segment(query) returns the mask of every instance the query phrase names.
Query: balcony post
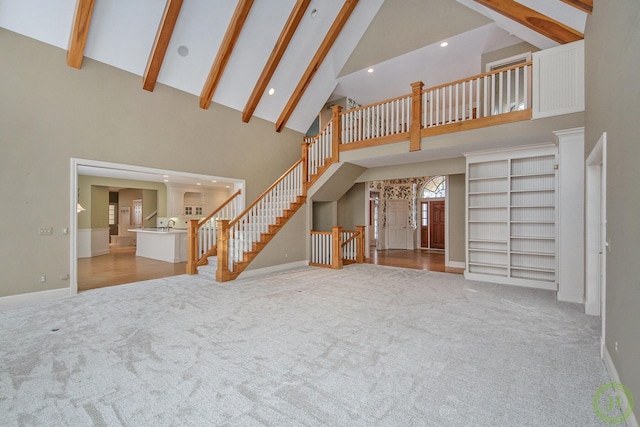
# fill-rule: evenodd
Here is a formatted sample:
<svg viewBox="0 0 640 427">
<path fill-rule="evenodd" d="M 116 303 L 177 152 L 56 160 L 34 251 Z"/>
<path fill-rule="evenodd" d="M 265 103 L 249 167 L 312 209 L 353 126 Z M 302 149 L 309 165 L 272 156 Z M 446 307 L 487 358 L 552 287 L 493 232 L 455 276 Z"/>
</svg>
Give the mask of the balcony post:
<svg viewBox="0 0 640 427">
<path fill-rule="evenodd" d="M 357 250 L 356 257 L 356 263 L 364 263 L 365 241 L 365 226 L 356 226 L 356 230 L 358 233 L 356 240 L 356 246 Z"/>
<path fill-rule="evenodd" d="M 334 105 L 332 108 L 332 158 L 331 163 L 339 163 L 339 149 L 342 142 L 341 121 L 341 113 L 342 107 L 338 105 Z"/>
<path fill-rule="evenodd" d="M 331 268 L 336 269 L 342 269 L 343 265 L 342 252 L 342 243 L 341 241 L 342 227 L 338 226 L 334 226 L 332 229 L 332 253 Z"/>
<path fill-rule="evenodd" d="M 198 230 L 198 226 L 199 220 L 194 219 L 189 220 L 187 232 L 188 231 L 187 257 L 186 274 L 192 275 L 197 274 L 197 263 L 198 259 L 197 252 Z"/>
<path fill-rule="evenodd" d="M 219 282 L 227 281 L 231 279 L 228 264 L 229 259 L 228 255 L 229 253 L 228 249 L 229 241 L 229 220 L 221 220 L 216 220 L 217 234 L 217 263 L 216 280 Z"/>
<path fill-rule="evenodd" d="M 422 90 L 424 85 L 422 81 L 419 81 L 411 84 L 412 90 L 412 111 L 410 131 L 410 151 L 417 151 L 421 149 L 421 130 L 423 126 L 421 122 L 422 118 Z"/>
</svg>

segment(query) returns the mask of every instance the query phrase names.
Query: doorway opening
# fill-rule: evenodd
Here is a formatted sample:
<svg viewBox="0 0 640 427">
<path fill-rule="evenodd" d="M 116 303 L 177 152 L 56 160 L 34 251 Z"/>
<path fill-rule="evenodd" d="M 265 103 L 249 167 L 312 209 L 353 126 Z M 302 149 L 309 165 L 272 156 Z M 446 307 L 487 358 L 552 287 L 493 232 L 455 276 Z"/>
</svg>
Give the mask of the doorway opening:
<svg viewBox="0 0 640 427">
<path fill-rule="evenodd" d="M 84 209 L 77 208 L 80 196 L 79 183 L 79 176 L 92 177 L 108 180 L 126 180 L 156 184 L 167 188 L 171 185 L 191 186 L 201 188 L 207 186 L 218 187 L 231 192 L 241 190 L 244 196 L 245 180 L 239 179 L 200 174 L 91 160 L 71 158 L 70 189 L 70 229 L 70 294 L 78 294 L 78 271 L 79 239 L 82 239 L 81 252 L 86 245 L 93 249 L 92 237 L 99 236 L 100 244 L 109 248 L 110 235 L 113 223 L 119 222 L 119 210 L 123 207 L 110 201 L 107 194 L 102 201 L 83 199 Z M 158 210 L 145 217 L 144 205 L 140 206 L 142 216 L 141 221 L 146 227 L 147 220 L 155 222 L 158 213 L 170 214 L 177 209 L 182 209 L 182 199 L 178 208 L 170 203 L 174 200 L 168 196 L 158 201 Z M 101 275 L 116 277 L 124 272 L 129 273 L 135 271 L 134 264 L 123 265 L 114 261 L 98 267 Z M 129 248 L 112 255 L 120 257 L 116 261 L 125 256 L 132 257 L 141 262 L 148 261 L 159 262 L 136 256 Z M 92 213 L 94 211 L 104 211 L 100 225 L 94 227 Z M 136 212 L 133 206 L 128 217 L 132 223 L 138 219 L 130 217 Z M 168 268 L 166 276 L 175 275 L 175 270 Z M 147 270 L 157 272 L 157 265 L 151 265 Z M 84 197 L 90 197 L 85 189 Z M 91 256 L 97 252 L 91 249 Z M 79 231 L 79 223 L 83 224 Z M 107 248 L 106 255 L 111 251 Z M 129 283 L 135 280 L 120 283 Z M 112 185 L 107 185 L 107 189 Z"/>
<path fill-rule="evenodd" d="M 605 131 L 587 158 L 586 166 L 586 231 L 585 264 L 586 268 L 585 281 L 585 313 L 593 315 L 600 315 L 602 319 L 601 342 L 601 357 L 604 357 L 605 336 L 606 328 L 605 322 L 606 318 L 606 262 L 608 246 L 606 228 L 607 219 L 606 212 L 606 190 L 607 162 L 606 157 L 607 135 Z"/>
</svg>

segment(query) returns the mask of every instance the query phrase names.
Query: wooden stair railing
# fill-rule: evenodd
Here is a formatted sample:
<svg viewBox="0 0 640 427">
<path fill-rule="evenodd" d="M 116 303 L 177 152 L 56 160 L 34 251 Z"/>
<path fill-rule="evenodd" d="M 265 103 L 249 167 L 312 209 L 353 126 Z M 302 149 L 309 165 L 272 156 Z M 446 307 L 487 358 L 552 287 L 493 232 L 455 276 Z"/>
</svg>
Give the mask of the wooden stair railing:
<svg viewBox="0 0 640 427">
<path fill-rule="evenodd" d="M 332 232 L 327 232 L 311 231 L 311 255 L 309 265 L 313 266 L 336 269 L 340 269 L 345 265 L 364 262 L 365 236 L 365 226 L 356 226 L 356 230 L 342 230 L 342 227 L 337 226 L 332 228 Z"/>
<path fill-rule="evenodd" d="M 216 221 L 220 219 L 230 219 L 235 218 L 239 211 L 241 190 L 238 190 L 225 201 L 220 206 L 204 219 L 200 220 L 190 220 L 188 227 L 187 268 L 187 274 L 197 274 L 197 266 L 208 264 L 207 258 L 210 256 L 215 256 L 217 252 L 217 234 Z"/>
<path fill-rule="evenodd" d="M 338 161 L 338 145 L 339 139 L 335 137 L 334 129 L 339 128 L 339 106 L 334 111 L 334 117 L 317 136 L 305 138 L 302 144 L 302 154 L 300 159 L 239 215 L 219 215 L 215 212 L 200 222 L 193 220 L 189 226 L 188 261 L 187 274 L 197 274 L 197 266 L 207 264 L 207 257 L 217 255 L 218 259 L 216 275 L 216 281 L 227 281 L 235 279 L 250 263 L 276 234 L 300 208 L 305 203 L 308 189 L 328 168 L 331 163 Z M 215 220 L 215 232 L 211 232 L 210 227 Z"/>
<path fill-rule="evenodd" d="M 216 280 L 221 282 L 235 279 L 264 248 L 267 244 L 298 210 L 306 202 L 306 190 L 303 163 L 303 159 L 300 159 L 259 197 L 237 217 L 231 221 L 225 220 L 217 220 L 219 242 L 218 247 L 218 266 L 216 276 Z"/>
</svg>

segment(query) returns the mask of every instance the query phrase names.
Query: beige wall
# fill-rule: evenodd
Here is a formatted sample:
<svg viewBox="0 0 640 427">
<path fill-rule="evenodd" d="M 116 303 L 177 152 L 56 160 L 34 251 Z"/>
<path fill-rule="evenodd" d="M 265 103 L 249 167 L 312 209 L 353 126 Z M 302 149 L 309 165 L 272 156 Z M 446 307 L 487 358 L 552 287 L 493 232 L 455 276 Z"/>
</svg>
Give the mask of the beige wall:
<svg viewBox="0 0 640 427">
<path fill-rule="evenodd" d="M 84 216 L 91 216 L 91 228 L 109 228 L 108 219 L 109 191 L 107 187 L 92 185 L 91 188 L 91 207 L 85 211 L 80 213 Z"/>
<path fill-rule="evenodd" d="M 249 124 L 242 123 L 240 112 L 213 103 L 208 110 L 199 109 L 198 97 L 158 84 L 153 93 L 142 90 L 140 77 L 85 58 L 81 71 L 67 66 L 65 51 L 4 30 L 0 28 L 0 95 L 0 141 L 3 151 L 0 157 L 0 196 L 12 207 L 5 210 L 6 227 L 0 240 L 0 296 L 70 287 L 69 281 L 57 278 L 70 272 L 70 236 L 62 233 L 63 228 L 70 227 L 71 173 L 71 157 L 232 178 L 245 179 L 247 200 L 252 201 L 299 158 L 302 134 L 287 130 L 276 134 L 273 124 L 254 117 Z M 306 259 L 306 240 L 293 237 L 306 232 L 306 221 L 292 221 L 288 234 L 265 248 L 281 255 L 278 245 L 285 247 L 288 258 L 263 256 L 270 262 L 283 263 Z M 39 236 L 39 227 L 54 227 L 53 235 Z M 89 188 L 81 189 L 81 203 L 88 202 Z M 39 283 L 39 275 L 47 275 L 47 283 Z"/>
<path fill-rule="evenodd" d="M 640 110 L 640 7 L 638 0 L 625 0 L 609 1 L 595 0 L 593 13 L 588 19 L 585 34 L 586 82 L 586 124 L 585 128 L 586 154 L 590 153 L 603 132 L 607 132 L 607 237 L 610 242 L 606 270 L 606 345 L 616 367 L 621 380 L 631 391 L 636 398 L 635 415 L 640 420 L 640 365 L 640 264 L 638 260 L 638 248 L 640 241 L 640 191 L 638 187 L 640 180 L 640 169 L 637 164 L 640 159 L 640 121 L 638 117 Z M 614 342 L 618 342 L 618 353 L 614 349 Z"/>
<path fill-rule="evenodd" d="M 486 72 L 486 64 L 503 59 L 509 58 L 523 53 L 540 51 L 538 48 L 526 42 L 522 42 L 511 46 L 482 54 L 481 59 L 481 69 L 478 73 L 482 73 Z"/>
<path fill-rule="evenodd" d="M 464 263 L 466 259 L 465 254 L 465 249 L 466 245 L 465 240 L 466 225 L 465 220 L 465 174 L 448 175 L 447 184 L 447 191 L 449 199 L 449 213 L 447 226 L 449 233 L 449 260 L 451 261 Z"/>
<path fill-rule="evenodd" d="M 359 225 L 367 225 L 365 217 L 368 204 L 368 200 L 369 196 L 368 192 L 368 188 L 365 183 L 355 183 L 338 201 L 337 211 L 338 219 L 338 226 L 342 226 L 346 230 L 355 230 L 355 227 Z"/>
<path fill-rule="evenodd" d="M 313 201 L 313 209 L 312 216 L 313 214 L 312 229 L 315 231 L 331 231 L 332 227 L 337 225 L 337 201 L 329 202 L 317 202 Z"/>
</svg>

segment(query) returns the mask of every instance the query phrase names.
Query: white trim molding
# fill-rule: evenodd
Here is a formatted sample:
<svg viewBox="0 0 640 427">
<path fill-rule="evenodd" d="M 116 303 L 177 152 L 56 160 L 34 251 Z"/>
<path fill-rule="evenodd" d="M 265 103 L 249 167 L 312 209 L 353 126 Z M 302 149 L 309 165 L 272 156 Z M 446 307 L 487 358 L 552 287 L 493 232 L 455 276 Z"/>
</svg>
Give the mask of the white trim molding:
<svg viewBox="0 0 640 427">
<path fill-rule="evenodd" d="M 57 289 L 33 292 L 8 296 L 0 297 L 0 307 L 9 307 L 27 305 L 36 302 L 54 300 L 70 296 L 70 291 L 68 287 Z"/>
<path fill-rule="evenodd" d="M 616 368 L 606 346 L 603 349 L 603 362 L 607 371 L 612 382 L 623 384 L 620 378 Z M 633 411 L 625 421 L 627 427 L 640 427 L 637 419 Z"/>
<path fill-rule="evenodd" d="M 242 272 L 239 276 L 240 279 L 254 277 L 278 272 L 292 269 L 305 266 L 308 266 L 309 262 L 308 260 L 303 260 L 294 262 L 282 264 L 260 268 L 250 270 L 246 270 Z"/>
</svg>

